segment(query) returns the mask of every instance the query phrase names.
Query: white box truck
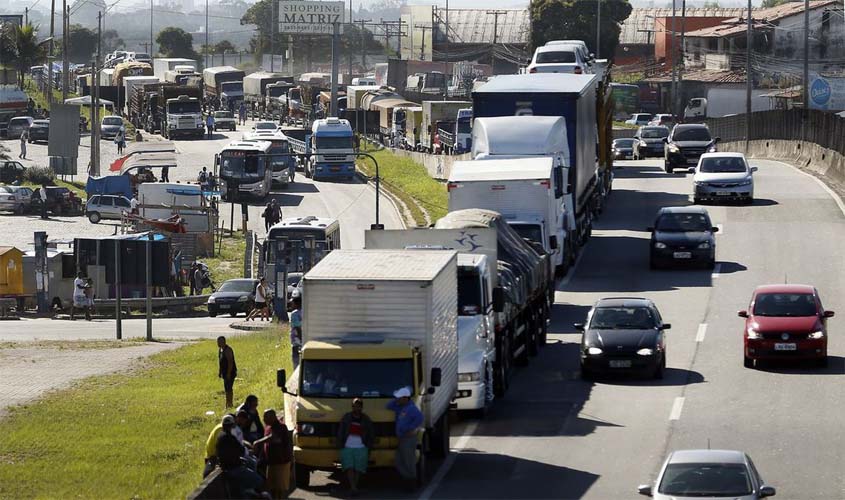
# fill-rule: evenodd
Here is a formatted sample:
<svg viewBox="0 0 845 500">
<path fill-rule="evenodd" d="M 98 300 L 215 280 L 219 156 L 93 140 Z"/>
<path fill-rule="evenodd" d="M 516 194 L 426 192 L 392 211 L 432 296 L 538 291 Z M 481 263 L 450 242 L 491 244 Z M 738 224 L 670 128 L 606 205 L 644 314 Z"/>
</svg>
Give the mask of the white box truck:
<svg viewBox="0 0 845 500">
<path fill-rule="evenodd" d="M 197 68 L 197 63 L 194 59 L 180 58 L 157 58 L 153 60 L 153 75 L 157 77 L 161 81 L 166 81 L 166 73 L 175 70 L 177 66 L 189 66 L 192 68 L 195 73 Z"/>
<path fill-rule="evenodd" d="M 417 434 L 419 478 L 425 478 L 426 455 L 445 456 L 449 450 L 449 406 L 458 388 L 456 252 L 413 250 L 333 250 L 305 275 L 303 285 L 303 342 L 300 364 L 286 384 L 284 369 L 277 372 L 277 382 L 285 391 L 285 421 L 294 431 L 295 476 L 298 486 L 308 485 L 310 472 L 316 470 L 337 471 L 340 451 L 335 442 L 337 425 L 354 397 L 364 398 L 366 411 L 374 423 L 377 444 L 369 453 L 370 467 L 392 468 L 398 443 L 394 427 L 395 413 L 385 408 L 396 390 L 407 386 L 412 392 L 412 399 L 424 415 L 424 422 Z"/>
<path fill-rule="evenodd" d="M 479 161 L 459 161 L 454 163 L 448 182 L 448 208 L 450 212 L 463 209 L 478 208 L 496 211 L 501 214 L 511 227 L 521 236 L 537 243 L 549 254 L 556 269 L 561 269 L 565 263 L 564 243 L 566 236 L 564 229 L 564 206 L 560 182 L 555 180 L 554 158 L 549 157 Z"/>
</svg>

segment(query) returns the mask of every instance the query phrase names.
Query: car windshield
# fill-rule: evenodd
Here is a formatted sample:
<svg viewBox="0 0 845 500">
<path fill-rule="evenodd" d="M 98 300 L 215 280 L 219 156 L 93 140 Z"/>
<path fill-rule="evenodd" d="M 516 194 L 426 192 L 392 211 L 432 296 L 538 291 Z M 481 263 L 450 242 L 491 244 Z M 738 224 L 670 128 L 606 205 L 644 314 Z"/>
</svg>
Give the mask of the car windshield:
<svg viewBox="0 0 845 500">
<path fill-rule="evenodd" d="M 537 54 L 536 63 L 576 63 L 575 51 L 555 51 L 553 52 L 541 52 Z"/>
<path fill-rule="evenodd" d="M 353 145 L 351 136 L 331 136 L 327 137 L 325 136 L 319 137 L 316 138 L 316 147 L 319 149 L 352 149 Z"/>
<path fill-rule="evenodd" d="M 725 464 L 713 463 L 679 463 L 667 465 L 658 489 L 659 493 L 666 495 L 684 497 L 735 497 L 748 495 L 752 494 L 752 486 L 748 471 L 745 465 L 740 463 L 729 463 Z"/>
<path fill-rule="evenodd" d="M 650 329 L 655 327 L 655 322 L 651 311 L 646 307 L 599 307 L 594 310 L 590 325 L 590 329 L 599 329 L 603 330 L 618 329 L 638 329 L 636 330 Z"/>
<path fill-rule="evenodd" d="M 44 120 L 41 120 L 33 122 L 32 127 L 49 127 L 49 121 Z"/>
<path fill-rule="evenodd" d="M 663 138 L 668 137 L 669 132 L 668 129 L 660 127 L 662 128 L 644 128 L 639 136 L 642 138 L 648 139 L 652 139 Z"/>
<path fill-rule="evenodd" d="M 673 141 L 711 141 L 711 136 L 709 131 L 707 128 L 699 127 L 693 128 L 685 128 L 676 130 L 673 135 Z"/>
<path fill-rule="evenodd" d="M 253 281 L 243 280 L 231 280 L 223 283 L 217 291 L 220 292 L 239 292 L 250 293 L 254 290 L 256 285 Z"/>
<path fill-rule="evenodd" d="M 117 117 L 107 117 L 103 118 L 103 124 L 106 125 L 114 125 L 119 126 L 123 124 L 123 122 L 121 118 Z"/>
<path fill-rule="evenodd" d="M 636 121 L 647 121 L 651 120 L 652 116 L 651 114 L 638 114 L 633 116 Z"/>
<path fill-rule="evenodd" d="M 616 147 L 622 147 L 629 148 L 633 146 L 634 140 L 632 139 L 618 139 L 613 141 L 613 145 Z"/>
<path fill-rule="evenodd" d="M 255 129 L 258 130 L 275 130 L 279 127 L 273 122 L 260 122 L 255 125 Z"/>
<path fill-rule="evenodd" d="M 757 295 L 755 302 L 753 313 L 758 316 L 770 316 L 805 317 L 817 315 L 817 310 L 814 295 L 807 293 L 769 293 Z"/>
<path fill-rule="evenodd" d="M 215 119 L 226 118 L 233 118 L 233 113 L 228 111 L 218 111 L 214 112 L 214 117 Z"/>
<path fill-rule="evenodd" d="M 701 159 L 700 172 L 707 173 L 743 173 L 747 171 L 745 161 L 739 157 L 709 157 Z"/>
<path fill-rule="evenodd" d="M 481 281 L 477 272 L 469 270 L 458 270 L 458 309 L 459 315 L 476 315 L 482 313 L 482 296 Z"/>
<path fill-rule="evenodd" d="M 510 224 L 510 227 L 514 229 L 521 238 L 543 244 L 542 230 L 541 226 L 537 224 Z"/>
<path fill-rule="evenodd" d="M 411 359 L 384 360 L 314 360 L 304 359 L 302 363 L 301 374 L 301 396 L 333 398 L 350 398 L 354 397 L 371 398 L 387 398 L 392 397 L 393 392 L 402 387 L 413 387 L 413 379 L 414 371 Z"/>
<path fill-rule="evenodd" d="M 656 231 L 669 232 L 697 232 L 708 231 L 711 227 L 707 217 L 703 214 L 697 213 L 664 213 L 658 220 L 656 226 Z"/>
<path fill-rule="evenodd" d="M 168 103 L 169 112 L 175 114 L 200 113 L 201 111 L 201 104 L 197 101 L 193 101 L 181 102 L 177 101 L 177 102 Z"/>
<path fill-rule="evenodd" d="M 0 186 L 0 193 L 14 193 L 14 190 L 9 187 L 4 186 Z"/>
</svg>

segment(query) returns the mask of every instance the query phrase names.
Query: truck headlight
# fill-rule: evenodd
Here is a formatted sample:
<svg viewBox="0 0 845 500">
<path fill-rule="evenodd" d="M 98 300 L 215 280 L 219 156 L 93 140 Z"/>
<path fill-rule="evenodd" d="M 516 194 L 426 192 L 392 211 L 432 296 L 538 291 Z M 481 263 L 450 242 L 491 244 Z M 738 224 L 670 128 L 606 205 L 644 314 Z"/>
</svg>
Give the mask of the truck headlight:
<svg viewBox="0 0 845 500">
<path fill-rule="evenodd" d="M 709 242 L 703 242 L 696 247 L 699 249 L 709 249 L 711 246 Z"/>
<path fill-rule="evenodd" d="M 597 347 L 589 347 L 587 350 L 587 354 L 592 355 L 600 355 L 604 352 L 601 348 Z"/>
<path fill-rule="evenodd" d="M 176 128 L 176 124 L 170 123 L 169 126 L 170 129 L 174 129 Z"/>
<path fill-rule="evenodd" d="M 474 382 L 480 380 L 480 372 L 469 372 L 467 373 L 459 373 L 458 378 L 458 382 Z"/>
<path fill-rule="evenodd" d="M 315 434 L 315 429 L 313 425 L 311 424 L 298 424 L 297 426 L 297 430 L 298 434 L 303 435 L 311 435 Z"/>
<path fill-rule="evenodd" d="M 762 339 L 762 335 L 758 332 L 752 328 L 748 328 L 747 331 L 747 338 L 750 340 L 755 340 Z"/>
<path fill-rule="evenodd" d="M 201 124 L 197 124 L 197 128 L 204 128 L 204 125 L 200 123 Z"/>
<path fill-rule="evenodd" d="M 641 356 L 650 356 L 654 354 L 654 350 L 650 348 L 644 348 L 637 351 L 637 354 Z"/>
<path fill-rule="evenodd" d="M 825 332 L 821 330 L 810 333 L 808 336 L 808 339 L 821 339 L 825 337 Z"/>
<path fill-rule="evenodd" d="M 212 295 L 208 297 L 207 303 L 210 304 L 214 304 L 216 301 L 215 297 Z"/>
<path fill-rule="evenodd" d="M 667 245 L 661 242 L 657 242 L 654 244 L 654 248 L 659 249 L 665 249 Z"/>
</svg>

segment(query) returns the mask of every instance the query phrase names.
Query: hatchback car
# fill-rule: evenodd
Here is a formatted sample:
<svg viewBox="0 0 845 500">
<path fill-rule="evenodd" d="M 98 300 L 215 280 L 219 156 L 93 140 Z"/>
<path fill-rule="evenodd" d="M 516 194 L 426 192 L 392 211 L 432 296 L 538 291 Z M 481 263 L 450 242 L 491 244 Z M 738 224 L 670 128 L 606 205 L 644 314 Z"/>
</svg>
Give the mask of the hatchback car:
<svg viewBox="0 0 845 500">
<path fill-rule="evenodd" d="M 214 125 L 214 129 L 215 131 L 223 129 L 226 129 L 230 131 L 236 131 L 237 121 L 235 118 L 233 113 L 229 111 L 213 111 Z"/>
<path fill-rule="evenodd" d="M 30 188 L 21 186 L 4 186 L 0 185 L 0 210 L 12 211 L 19 215 L 25 213 L 31 205 L 31 199 L 34 191 Z"/>
<path fill-rule="evenodd" d="M 552 45 L 548 45 L 537 48 L 530 63 L 527 68 L 529 73 L 568 73 L 581 74 L 591 72 L 589 63 L 584 59 L 583 54 L 579 47 L 573 44 L 556 44 Z"/>
<path fill-rule="evenodd" d="M 89 198 L 86 204 L 85 211 L 90 222 L 97 224 L 103 219 L 115 219 L 119 220 L 124 212 L 129 212 L 131 208 L 131 203 L 125 196 L 115 195 L 94 195 Z"/>
<path fill-rule="evenodd" d="M 122 130 L 125 132 L 124 124 L 122 118 L 115 116 L 106 116 L 101 120 L 100 134 L 102 139 L 114 139 L 118 132 Z"/>
<path fill-rule="evenodd" d="M 753 174 L 758 168 L 750 167 L 743 153 L 707 153 L 702 155 L 696 168 L 693 178 L 694 189 L 693 196 L 694 203 L 699 203 L 704 200 L 731 200 L 751 204 L 754 198 L 754 187 Z"/>
<path fill-rule="evenodd" d="M 738 316 L 745 318 L 744 333 L 744 366 L 752 369 L 760 360 L 812 360 L 821 366 L 827 366 L 828 339 L 827 319 L 834 316 L 834 312 L 824 309 L 817 288 L 806 285 L 793 285 L 786 284 L 760 286 L 753 292 L 749 309 L 739 311 Z"/>
<path fill-rule="evenodd" d="M 655 114 L 649 122 L 648 125 L 653 126 L 665 126 L 670 127 L 674 125 L 676 121 L 672 114 L 660 114 Z"/>
<path fill-rule="evenodd" d="M 259 280 L 253 279 L 231 279 L 223 283 L 208 299 L 207 306 L 210 317 L 214 317 L 218 314 L 223 313 L 228 313 L 233 317 L 241 312 L 245 313 L 249 313 L 252 309 L 254 305 L 255 293 Z"/>
<path fill-rule="evenodd" d="M 32 124 L 29 129 L 29 142 L 31 143 L 39 141 L 47 142 L 49 139 L 49 128 L 50 120 L 34 120 Z"/>
<path fill-rule="evenodd" d="M 672 452 L 665 461 L 653 485 L 647 484 L 638 486 L 638 492 L 642 495 L 662 500 L 703 499 L 756 500 L 776 495 L 776 488 L 766 485 L 750 457 L 741 451 L 725 450 L 708 450 L 680 450 Z"/>
<path fill-rule="evenodd" d="M 580 362 L 582 379 L 590 380 L 600 373 L 636 372 L 663 379 L 666 364 L 666 347 L 664 334 L 672 325 L 663 322 L 656 306 L 651 300 L 643 298 L 606 298 L 598 301 L 589 312 L 585 324 L 576 323 L 573 327 L 582 332 Z"/>
<path fill-rule="evenodd" d="M 24 130 L 28 129 L 34 121 L 33 117 L 26 116 L 10 118 L 8 123 L 7 132 L 7 139 L 16 139 L 20 137 Z"/>
<path fill-rule="evenodd" d="M 668 137 L 669 133 L 668 127 L 662 126 L 643 126 L 638 129 L 634 136 L 633 157 L 636 160 L 652 157 L 662 157 L 664 154 L 664 139 Z"/>
<path fill-rule="evenodd" d="M 633 158 L 633 147 L 635 140 L 632 138 L 622 138 L 620 139 L 616 139 L 612 141 L 612 153 L 613 159 L 618 159 L 625 160 Z"/>
<path fill-rule="evenodd" d="M 641 126 L 647 125 L 652 118 L 652 113 L 634 113 L 629 119 L 624 122 L 627 124 Z"/>
<path fill-rule="evenodd" d="M 721 139 L 712 137 L 708 127 L 704 124 L 681 124 L 673 127 L 669 136 L 665 139 L 664 168 L 667 173 L 672 173 L 676 167 L 687 170 L 697 165 L 701 156 L 706 153 L 716 152 L 716 143 Z"/>
<path fill-rule="evenodd" d="M 649 261 L 651 270 L 675 264 L 685 264 L 698 263 L 709 269 L 713 269 L 715 265 L 715 253 L 716 249 L 715 234 L 719 228 L 712 225 L 708 212 L 704 208 L 692 206 L 688 207 L 665 207 L 659 210 L 653 227 L 647 229 L 651 232 Z"/>
</svg>

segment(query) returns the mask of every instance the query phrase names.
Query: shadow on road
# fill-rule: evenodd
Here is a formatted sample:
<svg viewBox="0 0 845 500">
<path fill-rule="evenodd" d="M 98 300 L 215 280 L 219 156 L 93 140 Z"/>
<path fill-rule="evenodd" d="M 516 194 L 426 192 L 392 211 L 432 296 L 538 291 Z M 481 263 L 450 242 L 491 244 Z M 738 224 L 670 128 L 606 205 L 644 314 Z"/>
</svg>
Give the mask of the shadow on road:
<svg viewBox="0 0 845 500">
<path fill-rule="evenodd" d="M 678 178 L 682 172 L 681 170 L 676 170 L 675 173 L 670 174 L 665 172 L 663 168 L 658 166 L 647 166 L 636 164 L 638 165 L 627 165 L 617 166 L 614 170 L 614 175 L 615 179 L 625 179 L 646 178 L 650 179 L 671 178 Z"/>
<path fill-rule="evenodd" d="M 826 367 L 822 367 L 814 366 L 814 361 L 808 361 L 790 360 L 757 362 L 757 369 L 766 372 L 788 375 L 845 375 L 845 358 L 838 356 L 828 355 L 828 363 Z"/>
<path fill-rule="evenodd" d="M 647 375 L 616 374 L 596 375 L 596 384 L 623 386 L 683 386 L 701 383 L 706 381 L 704 377 L 701 373 L 684 369 L 676 368 L 665 368 L 664 379 L 654 379 Z"/>
<path fill-rule="evenodd" d="M 730 274 L 745 271 L 748 269 L 745 265 L 739 263 L 727 261 L 718 261 L 719 267 L 719 274 Z"/>
<path fill-rule="evenodd" d="M 594 222 L 594 230 L 621 230 L 646 231 L 646 228 L 653 225 L 657 213 L 660 208 L 674 206 L 687 206 L 691 205 L 689 194 L 661 192 L 653 192 L 622 189 L 613 189 L 606 213 L 599 219 Z"/>
<path fill-rule="evenodd" d="M 272 190 L 271 195 L 289 193 L 317 193 L 320 191 L 316 185 L 312 183 L 308 183 L 299 181 L 301 182 L 295 182 L 292 184 L 288 184 L 286 188 L 276 188 Z"/>
</svg>

